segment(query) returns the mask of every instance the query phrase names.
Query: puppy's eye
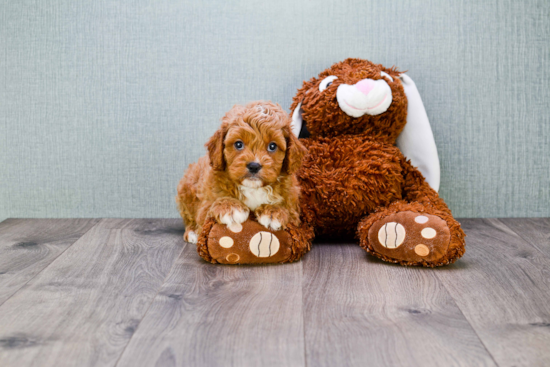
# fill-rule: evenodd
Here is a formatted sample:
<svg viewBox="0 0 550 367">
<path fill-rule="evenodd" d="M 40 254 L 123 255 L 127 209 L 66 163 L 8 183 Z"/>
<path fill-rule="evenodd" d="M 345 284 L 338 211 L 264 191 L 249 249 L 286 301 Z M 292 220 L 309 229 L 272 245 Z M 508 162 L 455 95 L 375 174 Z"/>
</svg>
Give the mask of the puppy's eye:
<svg viewBox="0 0 550 367">
<path fill-rule="evenodd" d="M 269 144 L 267 150 L 270 152 L 274 152 L 278 147 L 276 143 L 272 142 L 270 143 Z"/>
<path fill-rule="evenodd" d="M 244 149 L 244 143 L 241 141 L 236 141 L 234 144 L 234 146 L 236 150 L 240 150 Z"/>
<path fill-rule="evenodd" d="M 392 82 L 394 81 L 392 77 L 388 74 L 382 71 L 380 72 L 382 73 L 380 73 L 382 77 L 386 77 L 387 78 Z"/>
<path fill-rule="evenodd" d="M 322 80 L 322 81 L 319 86 L 319 91 L 322 92 L 330 86 L 333 82 L 333 81 L 337 79 L 337 77 L 335 76 L 329 76 Z"/>
</svg>

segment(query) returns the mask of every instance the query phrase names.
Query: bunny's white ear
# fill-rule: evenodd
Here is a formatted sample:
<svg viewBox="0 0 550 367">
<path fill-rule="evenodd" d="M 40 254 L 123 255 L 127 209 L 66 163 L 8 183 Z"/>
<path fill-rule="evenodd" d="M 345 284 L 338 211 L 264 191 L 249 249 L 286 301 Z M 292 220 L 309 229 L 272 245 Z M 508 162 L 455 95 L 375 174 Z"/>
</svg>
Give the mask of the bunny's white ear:
<svg viewBox="0 0 550 367">
<path fill-rule="evenodd" d="M 302 116 L 301 101 L 296 107 L 292 115 L 291 127 L 292 131 L 296 137 L 299 137 L 300 132 L 302 128 L 303 122 Z"/>
<path fill-rule="evenodd" d="M 410 160 L 413 166 L 417 167 L 431 187 L 438 192 L 440 181 L 440 168 L 438 155 L 436 145 L 426 111 L 419 93 L 413 80 L 405 74 L 401 74 L 400 77 L 408 101 L 407 122 L 403 130 L 397 139 L 396 144 L 406 158 Z"/>
</svg>

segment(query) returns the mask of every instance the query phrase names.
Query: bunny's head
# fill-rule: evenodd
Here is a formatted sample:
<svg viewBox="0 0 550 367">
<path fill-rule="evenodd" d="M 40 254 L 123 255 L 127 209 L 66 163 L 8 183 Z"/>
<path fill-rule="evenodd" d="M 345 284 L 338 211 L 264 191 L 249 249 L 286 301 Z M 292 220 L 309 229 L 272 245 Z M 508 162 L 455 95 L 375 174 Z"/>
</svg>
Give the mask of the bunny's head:
<svg viewBox="0 0 550 367">
<path fill-rule="evenodd" d="M 436 191 L 439 186 L 439 162 L 434 139 L 424 106 L 414 83 L 408 76 L 398 71 L 395 67 L 389 68 L 361 59 L 349 58 L 332 66 L 303 84 L 295 96 L 291 107 L 293 119 L 292 125 L 293 131 L 299 137 L 323 137 L 328 138 L 346 134 L 361 135 L 366 139 L 397 145 L 405 156 L 422 172 L 426 179 Z"/>
</svg>

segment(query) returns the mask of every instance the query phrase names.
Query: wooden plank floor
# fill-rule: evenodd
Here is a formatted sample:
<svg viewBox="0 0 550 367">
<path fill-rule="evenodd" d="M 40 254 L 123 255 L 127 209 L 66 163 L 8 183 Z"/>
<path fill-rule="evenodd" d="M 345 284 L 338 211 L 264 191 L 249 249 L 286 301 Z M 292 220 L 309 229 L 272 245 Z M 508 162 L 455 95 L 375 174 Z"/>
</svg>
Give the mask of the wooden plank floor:
<svg viewBox="0 0 550 367">
<path fill-rule="evenodd" d="M 212 265 L 200 260 L 193 245 L 182 242 L 183 227 L 178 219 L 43 219 L 8 219 L 0 224 L 0 366 L 405 366 L 550 366 L 550 219 L 466 219 L 461 221 L 468 236 L 466 256 L 453 265 L 437 269 L 409 268 L 385 263 L 367 256 L 357 245 L 316 243 L 300 263 L 264 266 L 232 266 Z"/>
</svg>

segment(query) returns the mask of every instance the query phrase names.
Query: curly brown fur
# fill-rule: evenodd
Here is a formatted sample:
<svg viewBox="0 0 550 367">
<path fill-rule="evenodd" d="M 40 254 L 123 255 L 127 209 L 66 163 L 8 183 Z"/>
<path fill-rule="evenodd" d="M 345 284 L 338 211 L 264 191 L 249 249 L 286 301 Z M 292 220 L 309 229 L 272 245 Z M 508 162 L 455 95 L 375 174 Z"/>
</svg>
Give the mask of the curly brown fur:
<svg viewBox="0 0 550 367">
<path fill-rule="evenodd" d="M 235 106 L 223 117 L 221 126 L 206 144 L 208 155 L 201 158 L 197 163 L 191 164 L 178 185 L 177 205 L 186 227 L 185 240 L 195 242 L 197 238 L 190 238 L 201 233 L 206 220 L 211 217 L 219 223 L 230 225 L 244 222 L 252 209 L 261 224 L 272 229 L 285 228 L 289 224 L 299 225 L 299 188 L 295 175 L 306 149 L 290 131 L 290 119 L 280 106 L 269 102 L 260 101 L 250 103 L 245 106 Z M 250 163 L 260 164 L 260 169 L 256 172 L 250 169 Z M 269 148 L 272 143 L 276 145 L 274 149 Z"/>
<path fill-rule="evenodd" d="M 352 135 L 344 135 L 331 138 L 317 138 L 303 139 L 304 144 L 308 149 L 309 154 L 305 157 L 299 174 L 302 191 L 302 207 L 308 212 L 318 235 L 343 236 L 354 234 L 359 220 L 376 208 L 402 198 L 403 177 L 399 158 L 402 154 L 396 147 Z"/>
<path fill-rule="evenodd" d="M 289 259 L 289 262 L 299 261 L 303 255 L 308 252 L 311 248 L 311 243 L 314 237 L 313 228 L 305 223 L 301 223 L 303 224 L 299 227 L 292 224 L 288 226 L 287 231 L 290 236 L 292 242 L 291 245 L 292 255 Z"/>
<path fill-rule="evenodd" d="M 464 254 L 464 233 L 444 202 L 426 182 L 420 172 L 408 162 L 394 143 L 407 121 L 407 98 L 399 78 L 400 72 L 394 68 L 387 68 L 362 59 L 348 59 L 334 65 L 303 84 L 294 98 L 291 110 L 295 109 L 301 103 L 303 122 L 310 134 L 309 138 L 302 140 L 308 151 L 298 175 L 302 190 L 302 220 L 315 228 L 316 235 L 341 236 L 358 235 L 362 248 L 386 261 L 407 265 L 438 266 L 452 263 Z M 368 232 L 373 224 L 391 214 L 404 211 L 436 215 L 445 221 L 450 231 L 450 241 L 443 257 L 433 261 L 410 261 L 391 258 L 375 251 L 368 239 Z M 336 94 L 338 87 L 343 84 L 354 85 L 366 78 L 376 80 L 383 79 L 391 89 L 392 103 L 385 112 L 374 115 L 365 114 L 356 118 L 345 113 L 340 107 Z M 320 83 L 328 76 L 338 77 L 323 91 L 319 90 Z M 393 79 L 383 76 L 381 72 L 389 74 Z"/>
<path fill-rule="evenodd" d="M 208 236 L 212 227 L 217 223 L 213 218 L 208 218 L 203 224 L 202 230 L 199 234 L 198 240 L 196 245 L 197 247 L 197 251 L 200 257 L 204 259 L 205 261 L 213 263 L 218 263 L 213 259 L 208 250 Z"/>
</svg>

